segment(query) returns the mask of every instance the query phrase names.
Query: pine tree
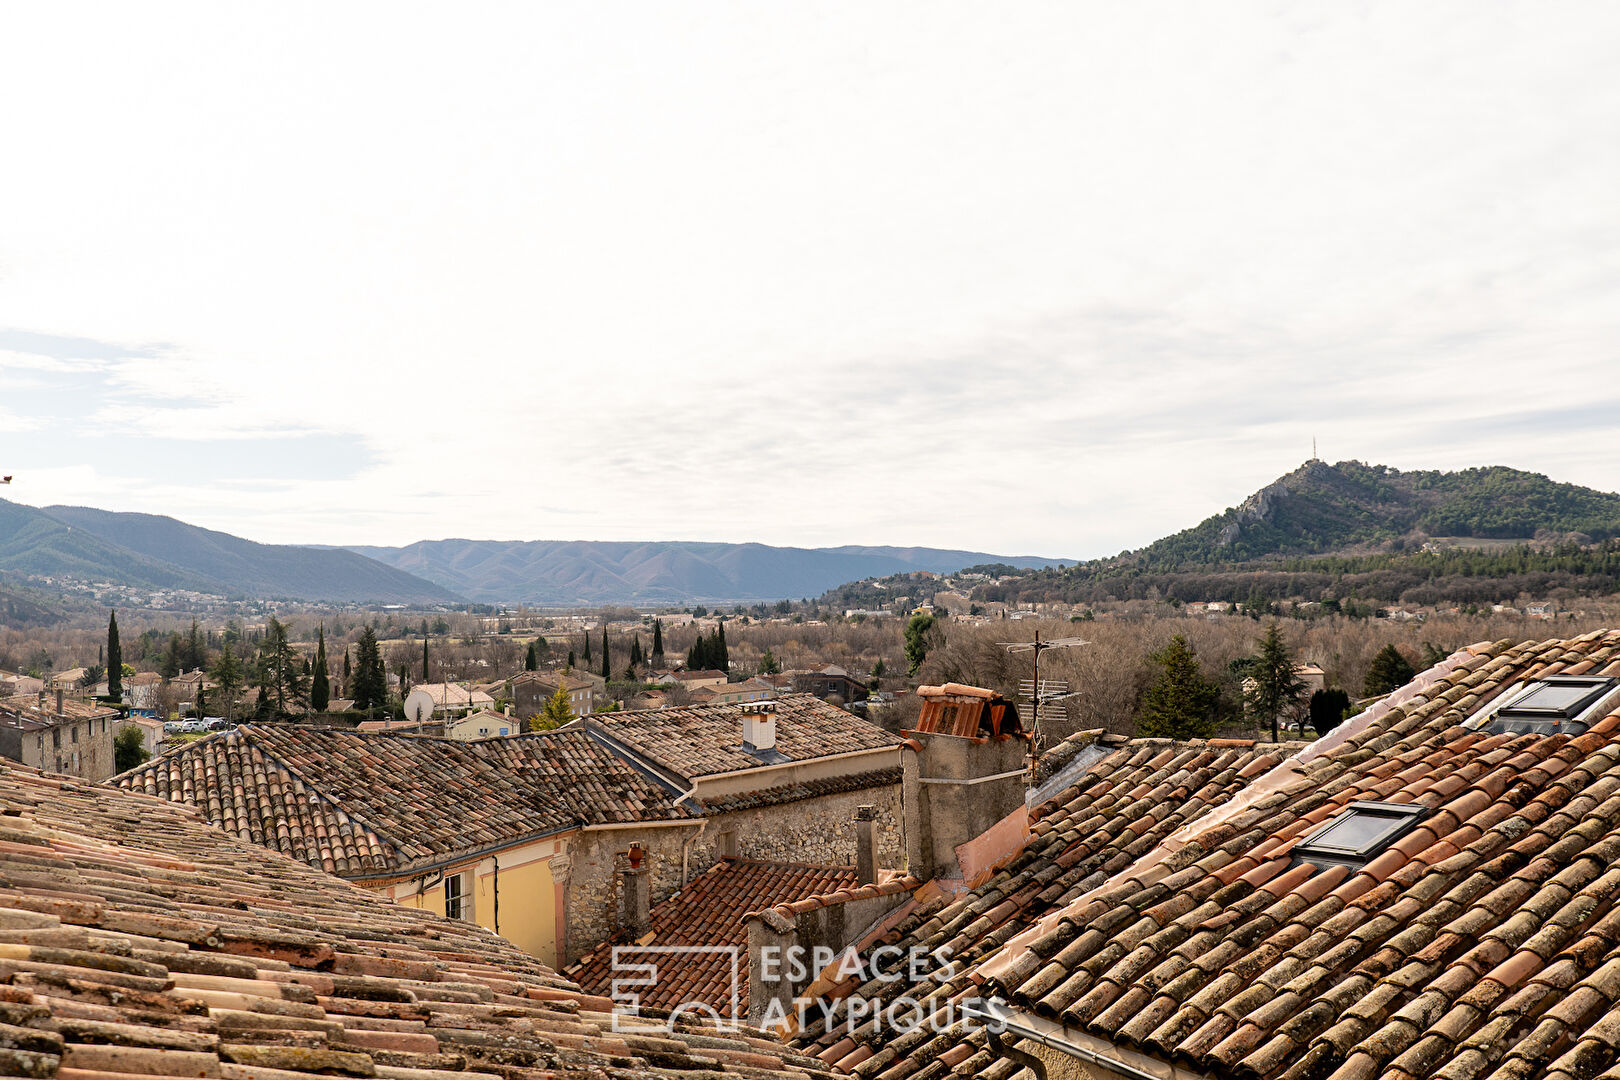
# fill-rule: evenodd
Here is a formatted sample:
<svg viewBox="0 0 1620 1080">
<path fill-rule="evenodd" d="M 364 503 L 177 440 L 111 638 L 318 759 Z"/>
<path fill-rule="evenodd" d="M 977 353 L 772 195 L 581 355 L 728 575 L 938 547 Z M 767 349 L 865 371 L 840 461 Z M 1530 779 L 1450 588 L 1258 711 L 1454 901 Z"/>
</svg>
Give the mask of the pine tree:
<svg viewBox="0 0 1620 1080">
<path fill-rule="evenodd" d="M 181 666 L 183 671 L 195 671 L 205 668 L 208 663 L 208 653 L 206 640 L 197 620 L 193 617 L 181 651 Z"/>
<path fill-rule="evenodd" d="M 601 653 L 601 674 L 604 680 L 611 678 L 610 663 L 610 651 L 607 627 L 605 621 L 602 630 Z"/>
<path fill-rule="evenodd" d="M 374 629 L 369 625 L 364 628 L 357 644 L 351 694 L 357 709 L 370 710 L 387 705 L 387 683 L 386 672 Z"/>
<path fill-rule="evenodd" d="M 1412 665 L 1394 644 L 1388 644 L 1375 655 L 1364 679 L 1363 695 L 1369 697 L 1387 694 L 1403 686 L 1412 680 L 1416 673 Z"/>
<path fill-rule="evenodd" d="M 651 665 L 661 669 L 665 664 L 662 629 L 660 620 L 655 620 L 651 653 Z"/>
<path fill-rule="evenodd" d="M 330 699 L 330 689 L 327 657 L 324 636 L 324 625 L 318 629 L 317 647 L 310 689 L 310 708 L 316 712 L 326 712 Z"/>
<path fill-rule="evenodd" d="M 758 666 L 758 673 L 763 675 L 780 673 L 780 666 L 771 649 L 767 647 L 764 651 Z"/>
<path fill-rule="evenodd" d="M 1149 658 L 1162 669 L 1144 696 L 1142 711 L 1137 725 L 1139 736 L 1184 739 L 1208 737 L 1215 730 L 1220 692 L 1215 682 L 1204 675 L 1194 651 L 1182 634 L 1176 634 L 1164 648 L 1152 654 Z"/>
<path fill-rule="evenodd" d="M 1251 719 L 1261 725 L 1269 724 L 1273 741 L 1280 741 L 1279 720 L 1282 712 L 1296 706 L 1305 688 L 1295 670 L 1293 658 L 1282 637 L 1279 625 L 1273 621 L 1268 627 L 1250 666 L 1245 689 L 1245 697 Z"/>
<path fill-rule="evenodd" d="M 108 695 L 115 701 L 121 701 L 123 696 L 122 679 L 122 657 L 115 611 L 110 613 L 107 635 L 106 654 L 106 665 L 108 673 Z"/>
<path fill-rule="evenodd" d="M 282 717 L 292 716 L 306 701 L 307 687 L 304 680 L 302 660 L 290 642 L 286 626 L 271 616 L 260 651 L 259 662 L 261 674 L 261 685 L 267 688 L 273 700 L 275 714 Z"/>
<path fill-rule="evenodd" d="M 180 673 L 182 664 L 182 655 L 183 645 L 179 632 L 170 634 L 160 666 L 160 675 L 165 679 L 172 679 Z"/>
<path fill-rule="evenodd" d="M 238 693 L 243 683 L 243 670 L 233 650 L 228 644 L 222 651 L 210 674 L 211 679 L 215 682 L 224 702 L 227 720 L 234 718 L 234 708 Z"/>
</svg>

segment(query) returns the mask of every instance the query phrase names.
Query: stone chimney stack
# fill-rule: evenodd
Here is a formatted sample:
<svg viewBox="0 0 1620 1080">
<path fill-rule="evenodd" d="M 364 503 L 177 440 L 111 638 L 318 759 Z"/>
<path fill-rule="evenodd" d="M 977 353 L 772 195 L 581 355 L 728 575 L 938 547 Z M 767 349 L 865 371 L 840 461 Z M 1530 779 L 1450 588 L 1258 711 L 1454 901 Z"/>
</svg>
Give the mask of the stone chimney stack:
<svg viewBox="0 0 1620 1080">
<path fill-rule="evenodd" d="M 62 687 L 58 686 L 55 693 L 56 703 L 56 714 L 60 716 L 64 715 L 64 691 Z"/>
<path fill-rule="evenodd" d="M 856 865 L 858 885 L 877 884 L 877 840 L 878 832 L 877 809 L 875 805 L 859 805 L 855 814 L 856 829 Z"/>
<path fill-rule="evenodd" d="M 744 749 L 754 751 L 774 751 L 776 744 L 776 707 L 774 702 L 766 701 L 755 701 L 743 704 L 742 739 Z"/>
<path fill-rule="evenodd" d="M 918 689 L 923 705 L 916 730 L 908 731 L 902 752 L 904 820 L 908 871 L 922 879 L 967 880 L 1023 844 L 1028 828 L 1026 801 L 1028 735 L 1023 731 L 1016 708 L 989 690 L 956 684 Z"/>
<path fill-rule="evenodd" d="M 628 866 L 623 872 L 623 909 L 621 926 L 630 940 L 638 940 L 650 930 L 650 876 L 644 849 L 637 843 L 630 846 L 628 853 Z"/>
</svg>

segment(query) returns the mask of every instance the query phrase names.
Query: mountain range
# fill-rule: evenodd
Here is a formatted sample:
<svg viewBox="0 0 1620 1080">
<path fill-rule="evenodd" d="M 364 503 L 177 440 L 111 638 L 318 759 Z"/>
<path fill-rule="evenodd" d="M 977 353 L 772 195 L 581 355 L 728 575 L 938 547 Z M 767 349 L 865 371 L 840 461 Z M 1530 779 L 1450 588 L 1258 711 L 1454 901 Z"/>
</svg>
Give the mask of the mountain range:
<svg viewBox="0 0 1620 1080">
<path fill-rule="evenodd" d="M 350 550 L 425 579 L 473 600 L 573 606 L 618 603 L 680 603 L 693 600 L 764 601 L 816 596 L 837 585 L 859 578 L 922 570 L 947 573 L 980 563 L 1001 562 L 1024 568 L 1067 565 L 1073 560 L 1001 556 L 978 552 L 912 547 L 850 546 L 814 549 L 770 546 L 756 543 L 553 541 L 496 541 L 448 539 L 395 547 L 356 546 Z"/>
<path fill-rule="evenodd" d="M 767 601 L 816 595 L 846 580 L 913 570 L 948 572 L 978 563 L 1002 561 L 1022 567 L 1059 566 L 1072 561 L 925 548 L 857 547 L 810 549 L 699 542 L 426 541 L 403 547 L 330 547 L 263 544 L 162 516 L 63 506 L 36 508 L 0 499 L 0 574 L 76 579 L 138 588 L 188 590 L 227 597 L 288 599 L 335 603 L 453 604 L 468 601 L 562 606 L 707 601 Z M 0 592 L 0 616 L 36 621 L 45 615 L 33 599 L 13 591 Z"/>
<path fill-rule="evenodd" d="M 230 597 L 303 599 L 337 603 L 364 602 L 423 604 L 454 602 L 459 598 L 442 587 L 347 550 L 262 544 L 158 515 L 110 512 L 91 508 L 55 506 L 42 509 L 0 500 L 0 570 L 31 576 L 67 577 L 139 588 L 188 590 Z"/>
</svg>

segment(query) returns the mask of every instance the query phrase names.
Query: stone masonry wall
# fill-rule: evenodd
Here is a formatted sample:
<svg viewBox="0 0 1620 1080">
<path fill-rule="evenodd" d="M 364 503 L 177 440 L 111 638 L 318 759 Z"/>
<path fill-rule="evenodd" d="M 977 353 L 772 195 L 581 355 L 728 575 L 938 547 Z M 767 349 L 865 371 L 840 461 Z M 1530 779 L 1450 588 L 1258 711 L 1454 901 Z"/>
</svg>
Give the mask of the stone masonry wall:
<svg viewBox="0 0 1620 1080">
<path fill-rule="evenodd" d="M 689 826 L 587 831 L 571 838 L 569 855 L 553 862 L 553 878 L 561 881 L 566 870 L 567 931 L 564 953 L 570 963 L 615 933 L 620 923 L 621 885 L 615 872 L 631 842 L 639 842 L 647 852 L 650 867 L 652 904 L 656 905 L 682 887 L 682 843 L 696 835 L 687 852 L 687 879 L 695 878 L 719 861 L 727 834 L 733 837 L 738 857 L 826 865 L 854 866 L 856 838 L 854 817 L 857 806 L 868 804 L 878 806 L 878 863 L 881 868 L 904 868 L 906 851 L 901 816 L 901 784 L 895 784 L 714 815 L 700 834 L 695 822 Z"/>
<path fill-rule="evenodd" d="M 876 805 L 878 812 L 878 867 L 904 869 L 906 852 L 901 815 L 901 784 L 839 793 L 788 803 L 713 815 L 690 851 L 692 877 L 715 864 L 723 854 L 723 837 L 729 832 L 735 836 L 735 855 L 746 858 L 825 865 L 854 866 L 856 859 L 855 809 L 860 805 Z"/>
</svg>

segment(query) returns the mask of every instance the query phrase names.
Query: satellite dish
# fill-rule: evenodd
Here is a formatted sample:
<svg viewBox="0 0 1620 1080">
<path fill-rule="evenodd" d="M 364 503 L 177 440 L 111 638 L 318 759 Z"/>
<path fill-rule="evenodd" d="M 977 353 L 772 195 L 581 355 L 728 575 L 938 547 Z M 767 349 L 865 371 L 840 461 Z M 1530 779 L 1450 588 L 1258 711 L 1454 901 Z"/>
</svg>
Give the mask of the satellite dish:
<svg viewBox="0 0 1620 1080">
<path fill-rule="evenodd" d="M 434 707 L 434 703 L 431 696 L 426 692 L 418 690 L 408 694 L 403 706 L 403 710 L 407 721 L 419 724 L 425 723 L 431 719 Z"/>
</svg>

